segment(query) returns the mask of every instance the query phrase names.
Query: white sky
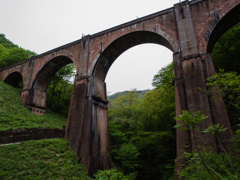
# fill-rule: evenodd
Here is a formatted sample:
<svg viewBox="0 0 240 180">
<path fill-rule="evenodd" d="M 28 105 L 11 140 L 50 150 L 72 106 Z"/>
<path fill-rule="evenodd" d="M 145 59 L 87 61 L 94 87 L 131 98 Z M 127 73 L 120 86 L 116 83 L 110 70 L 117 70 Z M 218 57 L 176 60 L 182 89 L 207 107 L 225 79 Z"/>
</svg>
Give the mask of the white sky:
<svg viewBox="0 0 240 180">
<path fill-rule="evenodd" d="M 0 0 L 0 33 L 4 33 L 9 40 L 23 48 L 31 50 L 39 54 L 76 40 L 81 39 L 83 33 L 87 36 L 121 24 L 165 9 L 171 7 L 180 1 L 178 0 L 120 0 L 118 1 L 110 0 L 26 0 Z M 108 73 L 106 80 L 108 92 L 114 93 L 120 91 L 129 90 L 135 88 L 139 90 L 152 89 L 151 83 L 154 75 L 163 67 L 172 62 L 172 52 L 166 48 L 155 44 L 144 44 L 132 48 L 122 54 L 113 64 Z M 147 66 L 144 62 L 148 61 Z"/>
</svg>

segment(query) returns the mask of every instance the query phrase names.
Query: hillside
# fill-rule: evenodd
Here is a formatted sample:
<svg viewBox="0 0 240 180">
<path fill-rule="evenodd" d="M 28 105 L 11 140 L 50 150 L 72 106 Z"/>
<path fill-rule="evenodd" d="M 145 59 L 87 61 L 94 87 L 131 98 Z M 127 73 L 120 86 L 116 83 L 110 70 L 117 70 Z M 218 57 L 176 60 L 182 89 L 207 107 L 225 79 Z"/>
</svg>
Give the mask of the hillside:
<svg viewBox="0 0 240 180">
<path fill-rule="evenodd" d="M 55 113 L 48 109 L 46 115 L 42 116 L 41 116 L 34 114 L 26 109 L 22 104 L 20 100 L 20 97 L 21 89 L 17 89 L 10 86 L 1 81 L 0 82 L 0 90 L 1 94 L 0 99 L 0 131 L 3 130 L 14 129 L 35 128 L 57 128 L 62 129 L 62 126 L 66 126 L 67 120 L 67 119 Z"/>
<path fill-rule="evenodd" d="M 13 64 L 26 60 L 32 56 L 33 55 L 38 55 L 34 52 L 29 50 L 26 50 L 20 47 L 12 42 L 6 38 L 4 34 L 0 34 L 0 68 L 4 68 Z"/>
<path fill-rule="evenodd" d="M 46 140 L 30 141 L 23 142 L 20 144 L 16 144 L 5 146 L 0 146 L 0 179 L 72 179 L 87 180 L 91 178 L 86 175 L 86 172 L 82 165 L 77 162 L 79 161 L 75 158 L 75 154 L 69 149 L 67 140 L 61 139 L 44 139 Z"/>
<path fill-rule="evenodd" d="M 123 92 L 118 92 L 108 96 L 107 98 L 110 100 L 114 100 L 115 99 L 119 96 L 127 94 L 125 93 L 129 91 L 121 91 Z M 140 90 L 136 91 L 137 95 L 137 98 L 142 99 L 145 94 L 150 91 L 152 91 L 148 89 L 146 90 Z"/>
<path fill-rule="evenodd" d="M 19 46 L 15 44 L 14 43 L 7 39 L 6 38 L 4 34 L 0 34 L 0 44 L 1 44 L 7 49 L 11 49 L 17 47 Z"/>
</svg>

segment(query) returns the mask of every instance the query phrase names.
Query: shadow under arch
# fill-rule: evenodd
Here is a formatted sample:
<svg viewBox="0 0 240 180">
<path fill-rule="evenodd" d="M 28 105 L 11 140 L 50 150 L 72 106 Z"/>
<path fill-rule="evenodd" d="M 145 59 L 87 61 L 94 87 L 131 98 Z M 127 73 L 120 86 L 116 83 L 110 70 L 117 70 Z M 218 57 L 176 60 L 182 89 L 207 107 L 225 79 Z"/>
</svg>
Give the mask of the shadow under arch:
<svg viewBox="0 0 240 180">
<path fill-rule="evenodd" d="M 65 56 L 57 56 L 47 62 L 38 73 L 37 73 L 31 86 L 31 88 L 37 89 L 45 92 L 47 89 L 48 85 L 50 82 L 52 78 L 57 72 L 58 71 L 63 67 L 68 64 L 73 63 L 74 63 L 69 57 Z"/>
<path fill-rule="evenodd" d="M 240 13 L 239 15 L 240 9 L 240 4 L 239 4 L 236 6 L 231 10 L 221 19 L 220 20 L 213 30 L 210 36 L 207 47 L 207 53 L 211 53 L 212 50 L 214 46 L 218 40 L 226 31 L 239 22 L 240 22 Z"/>
<path fill-rule="evenodd" d="M 69 57 L 61 55 L 53 58 L 46 63 L 39 71 L 35 76 L 30 88 L 29 94 L 27 98 L 27 102 L 25 106 L 34 113 L 36 114 L 43 115 L 46 113 L 46 104 L 47 98 L 46 91 L 49 84 L 52 78 L 57 72 L 59 70 L 63 67 L 68 64 L 73 63 L 73 62 Z"/>
<path fill-rule="evenodd" d="M 134 32 L 124 35 L 120 37 L 114 41 L 102 52 L 95 65 L 92 75 L 96 77 L 98 79 L 104 82 L 108 71 L 115 60 L 125 51 L 137 45 L 148 43 L 152 43 L 157 44 L 164 46 L 174 52 L 174 49 L 168 40 L 166 39 L 162 36 L 156 33 L 148 31 L 137 31 L 139 32 Z"/>
<path fill-rule="evenodd" d="M 20 73 L 16 71 L 17 72 L 13 72 L 7 76 L 5 80 L 2 82 L 4 82 L 16 88 L 21 88 L 21 87 L 20 83 L 23 82 L 23 78 L 21 74 L 22 73 Z"/>
</svg>

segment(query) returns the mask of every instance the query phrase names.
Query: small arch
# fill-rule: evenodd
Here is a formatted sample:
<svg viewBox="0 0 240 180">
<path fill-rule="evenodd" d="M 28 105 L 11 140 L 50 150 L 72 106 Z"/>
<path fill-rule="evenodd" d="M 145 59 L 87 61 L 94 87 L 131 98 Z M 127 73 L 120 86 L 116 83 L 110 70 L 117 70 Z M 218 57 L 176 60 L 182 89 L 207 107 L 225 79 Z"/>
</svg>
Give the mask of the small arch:
<svg viewBox="0 0 240 180">
<path fill-rule="evenodd" d="M 68 57 L 66 56 L 57 56 L 47 62 L 36 75 L 34 80 L 31 86 L 31 88 L 37 89 L 41 91 L 45 92 L 52 78 L 57 72 L 59 70 L 66 65 L 71 63 L 75 63 Z"/>
<path fill-rule="evenodd" d="M 239 4 L 236 6 L 225 15 L 218 23 L 215 27 L 211 34 L 209 39 L 208 42 L 207 49 L 207 53 L 211 53 L 212 50 L 214 46 L 220 37 L 229 29 L 233 26 L 240 22 L 240 18 L 239 14 L 240 10 L 240 4 Z"/>
<path fill-rule="evenodd" d="M 96 77 L 101 81 L 105 81 L 106 75 L 108 71 L 113 63 L 122 53 L 131 48 L 137 45 L 143 44 L 146 43 L 151 43 L 158 44 L 164 46 L 174 52 L 174 49 L 169 41 L 162 36 L 156 33 L 148 31 L 136 31 L 138 32 L 134 32 L 124 35 L 117 39 L 113 42 L 102 52 L 97 61 L 94 67 L 92 75 Z"/>
<path fill-rule="evenodd" d="M 14 73 L 9 74 L 5 80 L 3 81 L 6 83 L 16 88 L 22 88 L 23 78 L 21 74 L 22 73 L 16 72 L 12 72 Z"/>
</svg>

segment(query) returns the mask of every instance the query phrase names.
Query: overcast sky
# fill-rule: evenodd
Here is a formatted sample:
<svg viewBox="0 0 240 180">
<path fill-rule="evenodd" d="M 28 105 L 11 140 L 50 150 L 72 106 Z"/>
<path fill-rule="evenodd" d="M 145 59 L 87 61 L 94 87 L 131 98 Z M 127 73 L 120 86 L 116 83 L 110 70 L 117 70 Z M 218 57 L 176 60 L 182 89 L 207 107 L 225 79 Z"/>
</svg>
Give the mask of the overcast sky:
<svg viewBox="0 0 240 180">
<path fill-rule="evenodd" d="M 82 34 L 90 35 L 121 24 L 168 8 L 179 2 L 179 0 L 120 0 L 118 1 L 112 0 L 28 0 L 0 0 L 0 33 L 4 33 L 8 39 L 21 47 L 34 51 L 39 54 L 76 40 L 81 39 Z M 120 91 L 129 90 L 135 88 L 139 90 L 152 89 L 151 83 L 154 75 L 163 67 L 172 62 L 172 52 L 166 48 L 155 44 L 144 44 L 132 48 L 125 52 L 114 62 L 109 71 L 106 80 L 108 92 L 114 93 Z M 146 60 L 148 65 L 145 64 Z"/>
</svg>

